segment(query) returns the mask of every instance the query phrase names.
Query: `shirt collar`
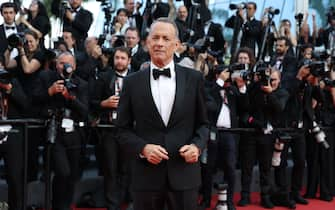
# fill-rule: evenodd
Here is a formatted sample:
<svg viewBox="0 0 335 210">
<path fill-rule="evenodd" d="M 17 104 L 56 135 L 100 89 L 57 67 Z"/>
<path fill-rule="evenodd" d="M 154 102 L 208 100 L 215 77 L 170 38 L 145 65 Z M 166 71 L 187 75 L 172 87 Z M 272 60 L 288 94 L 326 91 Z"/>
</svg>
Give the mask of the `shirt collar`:
<svg viewBox="0 0 335 210">
<path fill-rule="evenodd" d="M 15 27 L 16 29 L 16 27 L 15 23 L 13 23 L 10 25 L 9 25 L 5 23 L 4 24 L 5 28 L 6 26 L 9 27 Z"/>
<path fill-rule="evenodd" d="M 127 76 L 129 70 L 128 69 L 126 70 L 125 71 L 121 73 L 117 71 L 115 71 L 116 73 L 117 74 L 124 77 Z"/>
</svg>

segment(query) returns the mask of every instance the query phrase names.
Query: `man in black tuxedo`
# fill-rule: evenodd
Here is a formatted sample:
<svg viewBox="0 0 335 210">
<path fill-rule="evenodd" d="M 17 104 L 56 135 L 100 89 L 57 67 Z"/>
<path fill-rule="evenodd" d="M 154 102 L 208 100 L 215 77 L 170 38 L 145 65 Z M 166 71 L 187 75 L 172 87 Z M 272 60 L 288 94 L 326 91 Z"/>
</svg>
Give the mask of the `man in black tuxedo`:
<svg viewBox="0 0 335 210">
<path fill-rule="evenodd" d="M 74 37 L 75 37 L 77 49 L 83 51 L 84 49 L 84 42 L 87 36 L 88 36 L 87 32 L 88 32 L 93 21 L 93 17 L 91 12 L 87 10 L 84 9 L 81 4 L 82 4 L 82 0 L 68 0 L 69 2 L 69 7 L 65 6 L 65 8 L 62 4 L 63 9 L 58 9 L 60 8 L 61 1 L 59 0 L 54 0 L 51 7 L 53 14 L 54 14 L 59 17 L 61 14 L 59 13 L 63 10 L 64 14 L 64 16 L 59 18 L 63 18 L 63 28 L 72 28 L 72 32 Z"/>
<path fill-rule="evenodd" d="M 135 0 L 124 0 L 124 7 L 127 11 L 128 13 L 128 22 L 130 27 L 134 27 L 137 28 L 138 31 L 141 31 L 142 27 L 143 20 L 143 16 L 140 14 L 139 10 L 142 5 L 138 2 L 140 1 L 136 1 L 136 5 L 134 1 Z"/>
<path fill-rule="evenodd" d="M 188 14 L 188 10 L 187 10 L 186 6 L 183 5 L 179 7 L 177 11 L 177 16 L 175 20 L 175 22 L 178 28 L 179 34 L 179 38 L 182 43 L 185 42 L 190 41 L 190 35 L 192 35 L 188 33 L 191 33 L 187 30 L 189 29 L 187 21 Z"/>
<path fill-rule="evenodd" d="M 131 69 L 135 71 L 141 70 L 140 69 L 141 65 L 145 62 L 150 60 L 149 54 L 142 48 L 140 41 L 140 37 L 139 32 L 137 29 L 138 28 L 131 27 L 127 28 L 125 35 L 126 43 L 126 44 L 130 51 L 131 55 Z"/>
<path fill-rule="evenodd" d="M 152 24 L 147 42 L 151 59 L 150 68 L 135 73 L 125 78 L 119 104 L 117 124 L 119 128 L 120 143 L 132 159 L 132 188 L 134 199 L 134 210 L 162 210 L 167 203 L 168 209 L 197 209 L 197 193 L 201 180 L 198 158 L 208 137 L 208 126 L 203 83 L 203 76 L 199 72 L 176 65 L 173 60 L 174 51 L 178 48 L 178 29 L 174 23 L 166 18 L 159 18 Z"/>
<path fill-rule="evenodd" d="M 17 7 L 15 3 L 10 2 L 6 2 L 2 4 L 1 3 L 0 11 L 1 9 L 1 14 L 3 17 L 4 23 L 0 25 L 0 55 L 3 55 L 8 46 L 8 43 L 7 38 L 12 34 L 20 32 L 23 32 L 23 28 L 16 25 L 15 22 L 15 17 L 17 13 Z M 15 49 L 12 56 L 14 57 L 19 53 Z"/>
<path fill-rule="evenodd" d="M 110 124 L 114 125 L 117 117 L 116 109 L 117 109 L 119 101 L 119 96 L 122 89 L 123 78 L 131 72 L 127 69 L 131 59 L 129 50 L 125 47 L 119 47 L 115 49 L 114 58 L 114 68 L 100 74 L 98 79 L 95 83 L 95 87 L 94 94 L 92 94 L 91 105 L 92 109 L 99 114 L 101 124 Z M 128 172 L 126 170 L 126 161 L 120 161 L 121 157 L 122 157 L 117 140 L 117 133 L 115 129 L 104 129 L 100 131 L 100 142 L 99 146 L 103 153 L 102 157 L 104 178 L 104 190 L 106 203 L 108 210 L 120 210 L 121 206 L 122 198 L 125 193 L 125 189 L 121 189 L 121 187 L 126 188 L 123 175 Z M 125 171 L 125 173 L 121 173 L 121 169 Z"/>
<path fill-rule="evenodd" d="M 253 51 L 256 56 L 256 43 L 259 50 L 261 46 L 262 30 L 262 25 L 261 21 L 255 19 L 255 15 L 257 7 L 257 4 L 254 2 L 248 2 L 246 5 L 247 14 L 245 18 L 244 13 L 244 8 L 238 8 L 236 15 L 231 17 L 226 21 L 225 26 L 234 29 L 233 40 L 231 50 L 231 54 L 234 55 L 238 48 L 243 47 L 247 47 L 253 50 Z"/>
</svg>

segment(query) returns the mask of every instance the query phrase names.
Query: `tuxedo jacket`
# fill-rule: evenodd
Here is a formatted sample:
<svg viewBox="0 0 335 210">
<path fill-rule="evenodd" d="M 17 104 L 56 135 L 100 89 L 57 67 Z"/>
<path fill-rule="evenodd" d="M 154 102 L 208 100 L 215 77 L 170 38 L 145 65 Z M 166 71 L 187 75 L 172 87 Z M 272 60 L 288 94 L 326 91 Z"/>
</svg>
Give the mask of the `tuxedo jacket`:
<svg viewBox="0 0 335 210">
<path fill-rule="evenodd" d="M 90 107 L 92 111 L 93 111 L 95 115 L 99 115 L 101 120 L 104 124 L 108 122 L 108 113 L 112 110 L 110 109 L 101 107 L 101 101 L 105 100 L 111 96 L 115 95 L 115 82 L 117 78 L 115 71 L 111 69 L 106 70 L 108 71 L 102 72 L 100 73 L 98 78 L 99 79 L 94 82 L 94 89 L 90 94 Z M 127 75 L 131 74 L 132 71 L 129 70 L 127 74 Z"/>
<path fill-rule="evenodd" d="M 177 65 L 175 66 L 176 78 L 176 88 L 175 99 L 167 127 L 164 123 L 157 109 L 151 93 L 150 76 L 150 68 L 129 75 L 124 81 L 118 109 L 118 116 L 117 125 L 119 128 L 119 142 L 128 154 L 134 157 L 132 170 L 132 190 L 149 191 L 163 190 L 168 186 L 175 190 L 184 190 L 196 188 L 200 186 L 201 179 L 199 162 L 191 164 L 185 162 L 184 158 L 180 156 L 179 149 L 183 146 L 189 144 L 195 144 L 198 148 L 203 149 L 208 138 L 209 133 L 204 92 L 203 80 L 202 73 Z M 170 160 L 164 160 L 157 165 L 150 164 L 145 158 L 140 157 L 141 152 L 146 144 L 153 144 L 160 145 L 166 149 Z"/>
<path fill-rule="evenodd" d="M 244 94 L 240 93 L 236 87 L 231 85 L 231 86 L 224 88 L 220 87 L 215 81 L 214 83 L 216 84 L 213 84 L 209 92 L 210 98 L 210 102 L 207 102 L 208 111 L 208 115 L 211 123 L 214 127 L 215 126 L 223 104 L 223 99 L 221 95 L 220 91 L 224 89 L 227 97 L 227 105 L 229 109 L 230 113 L 231 124 L 231 128 L 238 127 L 238 119 L 239 113 L 240 113 L 244 112 L 247 108 L 248 100 L 247 94 Z"/>
<path fill-rule="evenodd" d="M 212 37 L 214 37 L 214 42 L 210 44 L 211 50 L 215 51 L 219 51 L 220 50 L 224 52 L 225 39 L 224 38 L 222 30 L 222 26 L 219 24 L 213 22 L 212 21 L 208 30 L 207 35 L 207 36 Z"/>
<path fill-rule="evenodd" d="M 0 27 L 0 54 L 3 55 L 8 46 L 8 42 L 6 36 L 4 25 L 5 24 L 1 24 Z M 19 32 L 23 32 L 24 30 L 25 29 L 21 26 L 15 26 L 17 27 L 17 31 Z"/>
</svg>

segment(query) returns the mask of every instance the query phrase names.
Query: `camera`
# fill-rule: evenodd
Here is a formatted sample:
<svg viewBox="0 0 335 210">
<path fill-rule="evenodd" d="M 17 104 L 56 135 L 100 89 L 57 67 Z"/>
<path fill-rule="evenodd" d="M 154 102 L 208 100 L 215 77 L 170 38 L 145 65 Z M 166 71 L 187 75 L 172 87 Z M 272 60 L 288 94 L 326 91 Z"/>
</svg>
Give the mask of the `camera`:
<svg viewBox="0 0 335 210">
<path fill-rule="evenodd" d="M 249 65 L 247 64 L 233 63 L 235 64 L 231 64 L 229 67 L 229 71 L 232 72 L 236 71 L 247 70 L 249 69 Z"/>
<path fill-rule="evenodd" d="M 73 89 L 77 88 L 77 85 L 72 82 L 71 77 L 73 70 L 72 66 L 70 64 L 66 63 L 65 63 L 63 67 L 63 71 L 64 85 L 69 91 Z"/>
<path fill-rule="evenodd" d="M 326 149 L 328 149 L 330 147 L 327 141 L 326 140 L 326 136 L 323 130 L 322 131 L 318 124 L 314 121 L 313 124 L 313 128 L 311 129 L 311 133 L 314 134 L 315 139 L 317 143 L 322 144 L 322 146 Z"/>
<path fill-rule="evenodd" d="M 313 76 L 318 77 L 323 76 L 325 75 L 327 71 L 326 67 L 326 63 L 322 61 L 316 61 L 306 60 L 304 64 L 307 65 L 307 66 L 310 70 L 310 72 Z"/>
<path fill-rule="evenodd" d="M 243 2 L 244 3 L 236 4 L 230 4 L 229 7 L 230 10 L 241 9 L 245 9 L 247 4 Z"/>
<path fill-rule="evenodd" d="M 259 65 L 255 67 L 257 68 L 256 69 L 254 73 L 256 77 L 257 75 L 258 81 L 259 81 L 261 85 L 267 86 L 271 80 L 270 75 L 271 77 L 271 68 L 270 68 L 265 64 L 259 64 Z"/>
<path fill-rule="evenodd" d="M 115 42 L 114 40 L 113 48 L 124 46 L 125 46 L 125 36 L 123 35 L 117 35 L 116 38 Z"/>
<path fill-rule="evenodd" d="M 298 22 L 302 22 L 303 18 L 304 15 L 301 13 L 299 13 L 294 16 L 295 18 Z"/>
<path fill-rule="evenodd" d="M 273 7 L 269 7 L 268 9 L 268 13 L 272 15 L 276 15 L 280 13 L 280 10 L 278 9 L 274 9 Z"/>
<path fill-rule="evenodd" d="M 71 6 L 68 0 L 62 0 L 61 3 L 62 9 L 66 10 L 70 10 L 71 8 Z"/>
<path fill-rule="evenodd" d="M 110 55 L 110 56 L 114 54 L 114 49 L 113 48 L 109 48 L 103 47 L 101 48 L 102 54 L 106 55 Z"/>
<path fill-rule="evenodd" d="M 219 210 L 228 209 L 227 196 L 228 185 L 226 184 L 216 184 L 218 183 L 214 184 L 214 187 L 217 191 L 218 198 L 217 203 L 215 209 L 215 210 Z"/>
<path fill-rule="evenodd" d="M 12 34 L 7 38 L 8 44 L 11 48 L 17 48 L 19 46 L 23 46 L 25 43 L 24 35 L 19 33 L 17 34 Z"/>
<path fill-rule="evenodd" d="M 326 87 L 331 87 L 331 88 L 335 87 L 335 80 L 331 80 L 330 78 L 325 78 L 321 81 L 323 81 Z"/>
<path fill-rule="evenodd" d="M 272 158 L 272 166 L 276 167 L 280 165 L 281 159 L 281 152 L 283 151 L 285 143 L 288 143 L 292 138 L 288 133 L 284 132 L 283 132 L 277 131 L 279 132 L 274 132 L 275 136 L 276 136 L 276 140 L 274 146 L 274 150 Z"/>
<path fill-rule="evenodd" d="M 204 38 L 198 40 L 193 46 L 193 47 L 196 51 L 198 53 L 205 53 L 207 51 L 211 44 L 212 43 L 214 42 L 214 37 L 210 36 L 207 36 L 203 37 Z"/>
</svg>

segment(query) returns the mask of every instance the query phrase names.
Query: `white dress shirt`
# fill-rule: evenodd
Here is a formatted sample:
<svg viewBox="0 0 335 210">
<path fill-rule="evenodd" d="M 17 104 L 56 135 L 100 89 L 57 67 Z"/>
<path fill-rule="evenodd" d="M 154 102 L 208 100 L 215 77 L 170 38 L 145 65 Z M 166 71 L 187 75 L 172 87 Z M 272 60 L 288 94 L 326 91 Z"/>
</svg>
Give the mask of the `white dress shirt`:
<svg viewBox="0 0 335 210">
<path fill-rule="evenodd" d="M 223 90 L 220 90 L 220 94 L 222 98 L 223 103 L 222 104 L 221 108 L 217 121 L 216 126 L 218 127 L 231 128 L 230 110 L 228 106 L 227 94 L 225 90 L 221 89 Z M 216 82 L 220 87 L 222 87 L 224 86 L 224 82 L 223 80 L 219 78 Z"/>
<path fill-rule="evenodd" d="M 176 80 L 175 65 L 173 59 L 170 63 L 163 68 L 159 68 L 151 62 L 150 65 L 150 83 L 152 96 L 159 113 L 160 113 L 162 119 L 166 127 L 168 124 L 170 116 L 173 106 L 175 98 L 176 86 Z M 152 73 L 154 68 L 159 69 L 171 68 L 170 69 L 171 77 L 169 78 L 165 76 L 160 76 L 156 81 L 153 77 L 153 73 Z"/>
<path fill-rule="evenodd" d="M 4 24 L 4 29 L 6 38 L 7 38 L 12 34 L 17 34 L 17 28 L 14 22 L 13 24 L 9 25 L 5 23 Z M 19 54 L 17 49 L 15 48 L 11 51 L 10 55 L 10 59 L 14 59 Z M 14 27 L 14 29 L 7 29 L 6 31 L 6 26 L 9 27 Z"/>
</svg>

